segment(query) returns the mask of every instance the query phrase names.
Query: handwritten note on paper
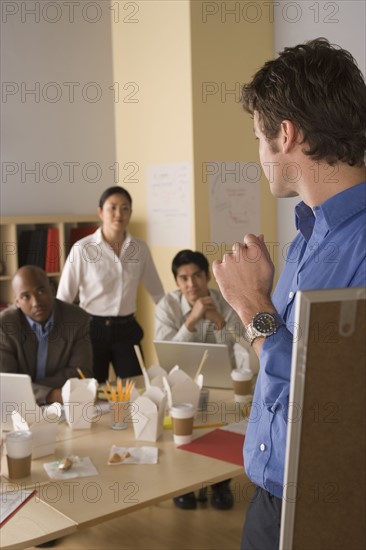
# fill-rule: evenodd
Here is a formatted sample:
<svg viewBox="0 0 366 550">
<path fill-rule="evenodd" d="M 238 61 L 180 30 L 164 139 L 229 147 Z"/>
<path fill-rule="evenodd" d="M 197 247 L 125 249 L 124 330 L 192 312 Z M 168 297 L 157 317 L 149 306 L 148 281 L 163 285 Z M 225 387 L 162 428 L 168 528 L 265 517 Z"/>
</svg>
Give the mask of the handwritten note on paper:
<svg viewBox="0 0 366 550">
<path fill-rule="evenodd" d="M 250 232 L 256 234 L 260 234 L 260 172 L 256 163 L 249 163 L 222 161 L 209 163 L 209 170 L 207 174 L 210 193 L 210 235 L 213 242 L 231 244 L 238 241 L 242 241 L 244 234 Z"/>
<path fill-rule="evenodd" d="M 192 170 L 190 163 L 179 163 L 152 165 L 148 166 L 147 180 L 148 214 L 148 240 L 149 244 L 160 246 L 177 246 L 187 248 L 192 247 L 192 194 L 191 190 Z"/>
</svg>

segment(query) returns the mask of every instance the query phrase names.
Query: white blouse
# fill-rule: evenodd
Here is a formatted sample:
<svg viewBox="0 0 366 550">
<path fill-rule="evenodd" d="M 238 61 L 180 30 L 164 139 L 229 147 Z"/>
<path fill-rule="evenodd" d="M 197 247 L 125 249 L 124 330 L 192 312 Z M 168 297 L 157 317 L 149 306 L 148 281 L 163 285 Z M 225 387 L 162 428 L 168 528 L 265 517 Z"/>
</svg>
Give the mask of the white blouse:
<svg viewBox="0 0 366 550">
<path fill-rule="evenodd" d="M 112 247 L 103 239 L 100 227 L 96 232 L 76 242 L 71 249 L 62 272 L 57 292 L 57 298 L 66 302 L 72 303 L 78 297 L 82 308 L 92 315 L 105 316 L 125 316 L 136 312 L 136 299 L 138 286 L 141 281 L 156 304 L 163 296 L 164 291 L 149 249 L 145 242 L 132 236 L 127 232 L 119 257 L 116 254 Z"/>
</svg>

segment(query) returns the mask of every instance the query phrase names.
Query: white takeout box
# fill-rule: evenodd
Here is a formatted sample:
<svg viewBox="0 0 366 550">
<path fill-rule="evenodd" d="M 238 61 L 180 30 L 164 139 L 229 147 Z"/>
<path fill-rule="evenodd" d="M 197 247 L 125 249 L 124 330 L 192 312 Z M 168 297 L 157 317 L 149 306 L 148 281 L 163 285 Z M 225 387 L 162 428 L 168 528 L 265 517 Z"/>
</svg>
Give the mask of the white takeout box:
<svg viewBox="0 0 366 550">
<path fill-rule="evenodd" d="M 67 422 L 71 429 L 88 429 L 96 416 L 95 402 L 97 393 L 98 383 L 96 379 L 92 378 L 78 379 L 80 378 L 71 378 L 67 380 L 62 388 L 62 396 L 64 407 L 65 417 Z"/>
<path fill-rule="evenodd" d="M 148 441 L 157 441 L 163 432 L 163 424 L 167 398 L 165 392 L 158 387 L 150 386 L 143 395 L 134 400 L 133 405 L 133 409 L 131 413 L 135 436 L 136 439 Z"/>
<path fill-rule="evenodd" d="M 198 407 L 199 399 L 204 377 L 201 374 L 196 382 L 181 369 L 177 366 L 172 368 L 167 377 L 171 392 L 172 402 L 172 406 L 183 403 L 192 403 L 196 414 Z"/>
<path fill-rule="evenodd" d="M 38 407 L 36 418 L 33 422 L 27 422 L 17 411 L 13 411 L 12 416 L 13 430 L 30 430 L 33 436 L 32 453 L 32 459 L 34 459 L 52 454 L 54 453 L 58 426 L 61 417 L 62 409 L 60 403 L 54 403 L 42 409 Z"/>
<path fill-rule="evenodd" d="M 147 372 L 150 380 L 151 385 L 159 387 L 163 390 L 163 377 L 167 377 L 167 372 L 163 368 L 158 365 L 152 365 L 148 368 Z"/>
</svg>

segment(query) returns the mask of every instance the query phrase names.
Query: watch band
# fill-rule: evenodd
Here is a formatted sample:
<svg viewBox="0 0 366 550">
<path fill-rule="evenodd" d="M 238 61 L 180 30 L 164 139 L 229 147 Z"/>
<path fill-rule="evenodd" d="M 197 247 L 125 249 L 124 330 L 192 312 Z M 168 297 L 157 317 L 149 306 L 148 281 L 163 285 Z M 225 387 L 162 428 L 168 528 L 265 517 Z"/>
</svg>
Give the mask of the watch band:
<svg viewBox="0 0 366 550">
<path fill-rule="evenodd" d="M 250 323 L 247 325 L 246 330 L 245 337 L 251 346 L 257 338 L 265 338 L 271 336 L 277 332 L 278 328 L 284 324 L 282 320 L 277 313 L 262 312 L 257 312 L 254 316 Z"/>
</svg>

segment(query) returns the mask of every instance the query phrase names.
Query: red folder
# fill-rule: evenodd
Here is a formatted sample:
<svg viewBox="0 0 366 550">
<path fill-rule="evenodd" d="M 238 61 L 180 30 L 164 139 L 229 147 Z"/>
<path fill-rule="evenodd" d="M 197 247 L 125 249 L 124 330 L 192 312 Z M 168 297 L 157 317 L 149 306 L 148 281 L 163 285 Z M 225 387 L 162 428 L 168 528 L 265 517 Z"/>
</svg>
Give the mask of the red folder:
<svg viewBox="0 0 366 550">
<path fill-rule="evenodd" d="M 222 429 L 216 429 L 194 440 L 190 443 L 179 446 L 178 448 L 181 449 L 221 460 L 242 466 L 243 466 L 243 453 L 244 435 L 232 432 Z"/>
</svg>

